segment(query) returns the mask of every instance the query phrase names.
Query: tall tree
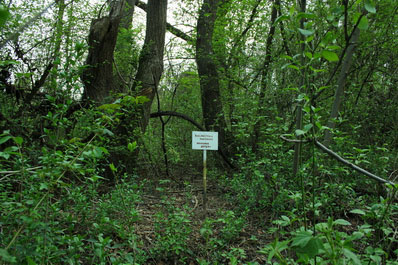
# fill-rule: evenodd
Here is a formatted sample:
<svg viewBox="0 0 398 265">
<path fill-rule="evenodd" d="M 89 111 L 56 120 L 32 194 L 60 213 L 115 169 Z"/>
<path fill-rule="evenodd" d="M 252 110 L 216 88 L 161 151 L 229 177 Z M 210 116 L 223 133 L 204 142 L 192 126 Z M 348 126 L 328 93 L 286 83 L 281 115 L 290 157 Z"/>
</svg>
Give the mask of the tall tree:
<svg viewBox="0 0 398 265">
<path fill-rule="evenodd" d="M 201 95 L 203 115 L 205 128 L 208 130 L 213 130 L 219 132 L 219 141 L 221 145 L 224 145 L 226 132 L 226 125 L 220 91 L 219 74 L 216 60 L 213 48 L 213 37 L 215 22 L 217 18 L 217 14 L 219 7 L 223 0 L 205 0 L 200 8 L 199 15 L 197 22 L 196 58 L 196 60 L 200 82 Z"/>
</svg>

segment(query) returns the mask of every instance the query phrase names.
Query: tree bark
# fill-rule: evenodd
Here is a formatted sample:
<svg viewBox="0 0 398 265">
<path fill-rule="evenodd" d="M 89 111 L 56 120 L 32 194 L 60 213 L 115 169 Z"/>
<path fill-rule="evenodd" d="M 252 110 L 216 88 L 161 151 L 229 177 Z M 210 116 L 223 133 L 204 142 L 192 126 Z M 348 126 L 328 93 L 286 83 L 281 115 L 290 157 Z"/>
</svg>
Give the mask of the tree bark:
<svg viewBox="0 0 398 265">
<path fill-rule="evenodd" d="M 86 63 L 88 66 L 83 72 L 81 77 L 85 87 L 83 98 L 86 99 L 92 100 L 97 103 L 103 103 L 111 91 L 115 89 L 113 74 L 113 65 L 112 65 L 119 27 L 122 17 L 124 6 L 124 1 L 115 1 L 115 3 L 112 7 L 109 15 L 92 21 L 88 39 L 89 49 Z"/>
<path fill-rule="evenodd" d="M 139 64 L 135 81 L 134 88 L 140 96 L 148 97 L 149 101 L 143 104 L 142 111 L 141 128 L 143 132 L 145 131 L 149 121 L 151 107 L 163 70 L 163 59 L 166 27 L 167 5 L 167 0 L 149 0 L 147 6 L 147 20 L 146 35 L 144 45 L 140 55 Z"/>
</svg>

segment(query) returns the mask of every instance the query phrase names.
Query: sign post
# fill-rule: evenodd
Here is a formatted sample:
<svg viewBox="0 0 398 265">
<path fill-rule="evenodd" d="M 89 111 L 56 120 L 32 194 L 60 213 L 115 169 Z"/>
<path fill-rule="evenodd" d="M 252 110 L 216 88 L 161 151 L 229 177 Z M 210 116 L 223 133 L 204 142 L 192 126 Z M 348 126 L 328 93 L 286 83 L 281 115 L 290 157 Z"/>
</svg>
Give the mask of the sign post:
<svg viewBox="0 0 398 265">
<path fill-rule="evenodd" d="M 203 191 L 203 206 L 206 214 L 207 210 L 207 155 L 206 151 L 209 150 L 218 150 L 218 132 L 195 131 L 193 131 L 192 134 L 192 149 L 195 150 L 203 150 L 203 186 L 204 190 Z"/>
</svg>

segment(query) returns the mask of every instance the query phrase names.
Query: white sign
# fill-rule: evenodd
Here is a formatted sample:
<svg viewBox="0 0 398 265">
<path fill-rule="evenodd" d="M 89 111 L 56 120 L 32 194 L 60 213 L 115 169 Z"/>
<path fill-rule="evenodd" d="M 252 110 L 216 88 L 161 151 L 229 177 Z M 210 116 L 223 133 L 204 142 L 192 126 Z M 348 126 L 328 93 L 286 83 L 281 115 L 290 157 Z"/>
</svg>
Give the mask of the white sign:
<svg viewBox="0 0 398 265">
<path fill-rule="evenodd" d="M 218 132 L 195 131 L 192 131 L 192 149 L 197 150 L 218 150 Z"/>
</svg>

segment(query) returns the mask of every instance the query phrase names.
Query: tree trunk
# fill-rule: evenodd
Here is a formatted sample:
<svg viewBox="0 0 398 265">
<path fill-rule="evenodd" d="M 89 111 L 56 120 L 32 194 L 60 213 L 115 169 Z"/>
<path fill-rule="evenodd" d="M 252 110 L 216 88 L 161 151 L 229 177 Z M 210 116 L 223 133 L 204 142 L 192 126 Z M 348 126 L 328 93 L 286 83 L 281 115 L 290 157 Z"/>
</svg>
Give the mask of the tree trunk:
<svg viewBox="0 0 398 265">
<path fill-rule="evenodd" d="M 252 144 L 252 151 L 256 154 L 260 142 L 262 142 L 261 135 L 261 131 L 264 125 L 265 106 L 265 96 L 267 88 L 267 79 L 270 65 L 272 60 L 271 51 L 271 46 L 273 42 L 275 31 L 275 21 L 277 17 L 277 8 L 280 4 L 280 0 L 274 0 L 273 2 L 271 16 L 269 33 L 268 34 L 266 42 L 266 53 L 265 58 L 261 72 L 261 88 L 259 96 L 258 103 L 257 115 L 258 119 L 254 125 L 254 128 Z"/>
<path fill-rule="evenodd" d="M 167 8 L 167 0 L 149 0 L 147 6 L 147 18 L 146 35 L 144 45 L 140 55 L 139 65 L 134 86 L 135 90 L 137 90 L 139 95 L 147 97 L 149 101 L 143 104 L 142 111 L 141 128 L 143 132 L 145 131 L 149 121 L 150 115 L 150 111 L 153 100 L 156 93 L 156 89 L 160 80 L 163 70 L 163 58 L 165 39 Z"/>
<path fill-rule="evenodd" d="M 328 124 L 328 128 L 333 129 L 335 128 L 335 122 L 334 120 L 338 117 L 338 113 L 340 109 L 340 106 L 344 96 L 344 90 L 347 78 L 348 73 L 352 63 L 352 57 L 355 50 L 360 33 L 359 28 L 355 28 L 350 39 L 348 48 L 347 49 L 346 55 L 342 64 L 342 68 L 338 78 L 334 101 L 332 108 L 331 113 Z M 324 144 L 327 148 L 331 141 L 332 135 L 330 130 L 325 130 Z"/>
<path fill-rule="evenodd" d="M 124 7 L 124 1 L 115 1 L 115 3 L 112 7 L 109 15 L 92 21 L 88 39 L 89 49 L 86 63 L 88 66 L 83 72 L 81 77 L 85 87 L 83 98 L 92 100 L 97 103 L 103 103 L 108 96 L 110 91 L 114 89 L 113 69 L 113 65 L 112 65 L 114 53 L 120 22 L 121 21 Z"/>
<path fill-rule="evenodd" d="M 212 41 L 215 23 L 217 16 L 217 12 L 220 1 L 218 0 L 205 0 L 200 9 L 197 24 L 196 57 L 196 59 L 200 81 L 201 97 L 204 122 L 206 130 L 213 130 L 218 132 L 220 145 L 225 145 L 225 134 L 226 124 L 222 104 L 219 83 L 219 76 L 217 70 L 217 66 L 213 49 Z"/>
</svg>

